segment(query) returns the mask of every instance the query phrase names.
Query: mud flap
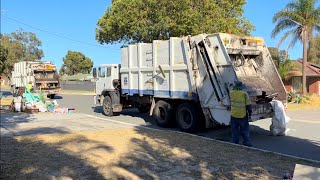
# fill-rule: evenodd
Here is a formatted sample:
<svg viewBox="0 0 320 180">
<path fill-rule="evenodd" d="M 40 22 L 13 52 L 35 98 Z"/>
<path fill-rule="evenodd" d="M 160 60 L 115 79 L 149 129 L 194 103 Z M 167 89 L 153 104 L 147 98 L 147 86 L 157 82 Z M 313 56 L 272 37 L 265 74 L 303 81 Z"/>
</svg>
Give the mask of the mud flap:
<svg viewBox="0 0 320 180">
<path fill-rule="evenodd" d="M 93 101 L 96 106 L 97 103 L 97 96 L 95 94 L 93 97 Z"/>
<path fill-rule="evenodd" d="M 152 116 L 155 105 L 155 101 L 153 97 L 152 99 L 152 103 L 151 104 L 150 111 L 149 115 Z"/>
</svg>

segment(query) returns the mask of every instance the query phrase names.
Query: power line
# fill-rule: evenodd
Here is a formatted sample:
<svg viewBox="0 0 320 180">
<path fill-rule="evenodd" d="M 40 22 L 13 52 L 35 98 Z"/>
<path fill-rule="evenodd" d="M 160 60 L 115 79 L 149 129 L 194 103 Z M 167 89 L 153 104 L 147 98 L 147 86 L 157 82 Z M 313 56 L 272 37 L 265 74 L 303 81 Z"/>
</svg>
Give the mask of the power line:
<svg viewBox="0 0 320 180">
<path fill-rule="evenodd" d="M 100 46 L 98 45 L 86 42 L 74 39 L 64 36 L 58 34 L 45 30 L 41 29 L 31 25 L 25 23 L 16 19 L 6 16 L 2 15 L 4 17 L 12 21 L 22 24 L 26 26 L 37 30 L 40 31 L 44 32 L 57 37 L 66 39 L 72 41 L 79 43 L 88 45 L 101 48 L 108 48 L 116 50 L 120 50 L 121 49 L 116 49 L 116 48 Z"/>
</svg>

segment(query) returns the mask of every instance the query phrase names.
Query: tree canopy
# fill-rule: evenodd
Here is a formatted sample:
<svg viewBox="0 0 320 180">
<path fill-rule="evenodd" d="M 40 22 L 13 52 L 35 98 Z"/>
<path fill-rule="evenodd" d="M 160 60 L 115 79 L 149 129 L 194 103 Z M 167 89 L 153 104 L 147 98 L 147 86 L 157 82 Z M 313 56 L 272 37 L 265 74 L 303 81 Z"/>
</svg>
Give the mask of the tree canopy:
<svg viewBox="0 0 320 180">
<path fill-rule="evenodd" d="M 275 47 L 268 47 L 268 49 L 273 60 L 274 60 L 279 57 L 279 49 Z"/>
<path fill-rule="evenodd" d="M 2 63 L 1 66 L 1 73 L 4 74 L 9 75 L 13 68 L 14 63 L 21 61 L 31 61 L 40 60 L 44 55 L 43 51 L 40 49 L 41 45 L 41 41 L 37 38 L 35 33 L 30 32 L 25 32 L 21 29 L 20 29 L 15 32 L 13 32 L 9 34 L 1 34 L 1 61 L 7 63 Z"/>
<path fill-rule="evenodd" d="M 306 65 L 308 57 L 308 46 L 309 42 L 313 37 L 313 31 L 320 31 L 320 7 L 316 7 L 317 1 L 319 0 L 294 0 L 286 5 L 286 7 L 275 14 L 273 18 L 273 22 L 276 23 L 275 27 L 272 32 L 272 37 L 274 37 L 283 31 L 286 31 L 279 41 L 279 45 L 286 39 L 291 36 L 290 42 L 288 46 L 288 49 L 293 46 L 296 42 L 301 41 L 303 44 L 303 51 L 302 88 L 303 93 L 305 96 L 307 92 L 306 83 Z"/>
<path fill-rule="evenodd" d="M 288 59 L 289 55 L 288 57 L 287 51 L 283 50 L 278 51 L 280 50 L 279 49 L 275 47 L 270 47 L 268 48 L 275 65 L 281 78 L 286 80 L 289 78 L 290 72 L 294 70 L 295 66 L 295 65 L 292 61 Z"/>
<path fill-rule="evenodd" d="M 309 54 L 308 59 L 309 62 L 317 64 L 320 64 L 320 35 L 317 36 L 310 41 L 310 44 L 308 54 Z"/>
<path fill-rule="evenodd" d="M 75 75 L 73 74 L 82 73 L 88 73 L 90 72 L 92 67 L 93 67 L 93 63 L 90 58 L 86 57 L 83 53 L 75 51 L 68 51 L 66 56 L 63 59 L 63 64 L 61 68 L 60 69 L 60 74 Z"/>
<path fill-rule="evenodd" d="M 255 28 L 249 21 L 242 16 L 244 11 L 242 6 L 247 2 L 244 0 L 206 0 L 204 1 L 192 0 L 113 0 L 111 5 L 97 23 L 96 36 L 97 41 L 101 43 L 109 43 L 120 42 L 126 44 L 141 42 L 152 42 L 152 40 L 162 40 L 169 39 L 169 37 L 178 37 L 188 35 L 193 35 L 205 33 L 231 32 L 235 34 L 242 34 L 247 35 Z"/>
<path fill-rule="evenodd" d="M 0 44 L 0 74 L 3 74 L 6 68 L 7 59 L 8 55 L 8 50 L 5 48 Z"/>
</svg>

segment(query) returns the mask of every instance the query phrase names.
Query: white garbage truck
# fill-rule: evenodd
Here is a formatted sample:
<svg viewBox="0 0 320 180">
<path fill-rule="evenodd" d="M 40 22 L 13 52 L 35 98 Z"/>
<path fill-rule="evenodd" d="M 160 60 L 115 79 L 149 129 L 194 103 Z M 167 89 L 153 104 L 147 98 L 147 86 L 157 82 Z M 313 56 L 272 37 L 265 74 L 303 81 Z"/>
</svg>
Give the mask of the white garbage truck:
<svg viewBox="0 0 320 180">
<path fill-rule="evenodd" d="M 55 94 L 59 93 L 61 89 L 59 75 L 57 71 L 57 67 L 52 62 L 34 61 L 22 61 L 15 64 L 12 72 L 11 81 L 11 90 L 14 95 L 16 94 L 30 82 L 32 82 L 34 91 L 35 92 L 39 93 L 40 91 L 47 95 L 51 98 L 54 98 Z"/>
<path fill-rule="evenodd" d="M 276 98 L 286 104 L 287 100 L 287 94 L 267 47 L 262 38 L 219 33 L 220 34 L 202 34 L 194 36 L 178 37 L 172 37 L 168 40 L 155 40 L 151 43 L 140 43 L 121 48 L 121 64 L 105 64 L 93 69 L 93 75 L 97 78 L 95 102 L 103 107 L 103 113 L 108 116 L 118 114 L 125 108 L 137 108 L 142 113 L 148 112 L 154 117 L 157 124 L 162 127 L 167 127 L 175 123 L 183 131 L 194 132 L 203 127 L 208 128 L 217 125 L 230 125 L 230 93 L 235 81 L 243 81 L 244 89 L 249 95 L 253 106 L 252 121 L 272 117 L 272 108 L 269 102 Z"/>
</svg>

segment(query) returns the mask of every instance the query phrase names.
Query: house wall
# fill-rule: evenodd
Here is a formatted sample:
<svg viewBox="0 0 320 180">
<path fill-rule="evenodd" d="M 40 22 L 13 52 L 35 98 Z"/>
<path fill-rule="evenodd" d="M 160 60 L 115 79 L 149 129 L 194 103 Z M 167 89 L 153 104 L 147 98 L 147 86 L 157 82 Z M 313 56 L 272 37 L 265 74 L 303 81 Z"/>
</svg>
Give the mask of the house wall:
<svg viewBox="0 0 320 180">
<path fill-rule="evenodd" d="M 287 80 L 283 80 L 284 85 L 287 91 L 288 92 L 292 92 L 293 90 L 292 82 L 292 78 L 291 78 Z"/>
<path fill-rule="evenodd" d="M 306 83 L 310 86 L 306 89 L 308 89 L 308 93 L 311 94 L 315 94 L 320 95 L 320 77 L 309 77 L 307 78 L 308 82 Z M 287 80 L 283 80 L 284 85 L 288 93 L 289 92 L 293 92 L 293 87 L 292 82 L 293 84 L 293 79 L 291 78 Z"/>
<path fill-rule="evenodd" d="M 314 94 L 320 95 L 320 77 L 315 77 L 317 78 L 310 77 L 308 81 L 310 82 L 308 82 L 309 84 L 309 92 L 307 93 Z"/>
</svg>

